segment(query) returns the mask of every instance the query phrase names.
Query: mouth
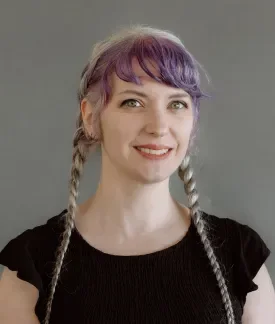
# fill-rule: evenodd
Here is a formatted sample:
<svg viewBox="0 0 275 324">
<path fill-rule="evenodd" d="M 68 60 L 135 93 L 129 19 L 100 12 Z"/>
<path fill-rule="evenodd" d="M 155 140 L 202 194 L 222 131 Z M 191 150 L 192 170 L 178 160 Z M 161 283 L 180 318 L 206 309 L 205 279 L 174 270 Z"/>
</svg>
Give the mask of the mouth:
<svg viewBox="0 0 275 324">
<path fill-rule="evenodd" d="M 173 149 L 172 148 L 160 149 L 158 150 L 146 148 L 140 147 L 134 147 L 139 154 L 144 157 L 151 160 L 161 160 L 167 158 L 170 154 Z"/>
</svg>

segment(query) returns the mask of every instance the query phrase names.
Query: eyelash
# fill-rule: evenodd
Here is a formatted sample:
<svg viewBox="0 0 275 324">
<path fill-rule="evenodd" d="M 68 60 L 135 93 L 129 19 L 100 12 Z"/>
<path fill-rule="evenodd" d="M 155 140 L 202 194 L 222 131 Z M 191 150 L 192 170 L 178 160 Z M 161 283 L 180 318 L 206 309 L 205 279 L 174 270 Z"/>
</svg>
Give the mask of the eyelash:
<svg viewBox="0 0 275 324">
<path fill-rule="evenodd" d="M 128 99 L 124 100 L 121 104 L 120 107 L 124 106 L 126 103 L 132 101 L 139 102 L 138 100 L 134 99 Z M 183 104 L 186 109 L 190 108 L 189 107 L 187 103 L 183 101 L 174 101 L 171 103 L 179 103 Z M 174 109 L 177 110 L 182 110 L 180 109 Z"/>
</svg>

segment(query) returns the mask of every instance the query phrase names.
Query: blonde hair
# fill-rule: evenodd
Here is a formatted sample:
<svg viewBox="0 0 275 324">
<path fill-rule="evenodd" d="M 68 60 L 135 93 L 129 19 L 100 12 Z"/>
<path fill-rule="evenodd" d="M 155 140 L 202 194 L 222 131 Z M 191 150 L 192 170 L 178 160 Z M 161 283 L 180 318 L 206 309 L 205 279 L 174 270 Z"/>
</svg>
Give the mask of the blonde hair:
<svg viewBox="0 0 275 324">
<path fill-rule="evenodd" d="M 150 70 L 146 66 L 144 62 L 145 57 L 155 59 L 161 72 L 161 78 L 151 76 L 160 82 L 183 88 L 192 96 L 197 122 L 199 114 L 199 99 L 204 96 L 199 86 L 200 81 L 198 70 L 199 64 L 187 50 L 179 38 L 168 31 L 161 30 L 142 25 L 135 25 L 120 30 L 107 39 L 94 46 L 90 60 L 82 72 L 78 96 L 79 104 L 85 96 L 93 104 L 94 110 L 93 123 L 94 135 L 88 134 L 83 124 L 81 111 L 77 120 L 77 129 L 73 141 L 73 153 L 69 187 L 69 199 L 64 230 L 61 243 L 57 250 L 56 260 L 48 298 L 44 324 L 49 324 L 52 305 L 56 288 L 60 275 L 62 266 L 74 227 L 74 223 L 80 178 L 88 155 L 99 143 L 102 135 L 99 123 L 99 117 L 102 110 L 110 98 L 110 88 L 108 84 L 108 77 L 114 70 L 119 77 L 129 81 L 139 83 L 131 68 L 131 56 L 137 56 L 143 69 L 150 75 Z M 190 155 L 187 153 L 178 171 L 178 175 L 183 182 L 188 201 L 188 205 L 194 223 L 217 280 L 226 313 L 228 324 L 235 324 L 235 319 L 232 304 L 228 290 L 221 268 L 208 237 L 207 224 L 201 213 L 198 201 L 198 195 L 193 171 L 190 164 Z"/>
</svg>

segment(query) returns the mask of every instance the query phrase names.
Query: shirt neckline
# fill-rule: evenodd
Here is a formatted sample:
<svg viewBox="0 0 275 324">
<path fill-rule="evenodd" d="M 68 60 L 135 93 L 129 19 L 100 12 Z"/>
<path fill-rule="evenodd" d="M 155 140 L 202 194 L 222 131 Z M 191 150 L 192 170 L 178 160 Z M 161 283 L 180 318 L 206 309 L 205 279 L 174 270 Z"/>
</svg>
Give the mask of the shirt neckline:
<svg viewBox="0 0 275 324">
<path fill-rule="evenodd" d="M 112 261 L 117 260 L 127 261 L 134 260 L 142 260 L 161 257 L 166 256 L 177 251 L 190 241 L 190 240 L 196 233 L 196 228 L 193 220 L 191 217 L 191 221 L 187 231 L 181 239 L 176 243 L 163 249 L 148 253 L 144 254 L 130 255 L 121 255 L 108 253 L 101 250 L 95 247 L 85 240 L 85 239 L 81 234 L 75 226 L 72 232 L 72 237 L 80 243 L 86 253 L 93 254 L 101 258 L 112 260 Z M 67 210 L 66 208 L 62 213 L 66 214 Z"/>
</svg>

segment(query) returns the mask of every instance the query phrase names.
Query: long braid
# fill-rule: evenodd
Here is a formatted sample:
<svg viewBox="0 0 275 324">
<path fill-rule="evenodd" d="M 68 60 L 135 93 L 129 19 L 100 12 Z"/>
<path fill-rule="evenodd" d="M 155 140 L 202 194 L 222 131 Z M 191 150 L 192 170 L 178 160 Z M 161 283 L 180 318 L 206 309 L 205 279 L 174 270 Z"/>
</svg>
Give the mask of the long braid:
<svg viewBox="0 0 275 324">
<path fill-rule="evenodd" d="M 79 184 L 81 176 L 83 171 L 83 167 L 87 157 L 89 150 L 92 145 L 96 144 L 96 141 L 91 141 L 91 138 L 89 138 L 84 130 L 83 130 L 81 118 L 78 118 L 78 128 L 75 134 L 73 141 L 73 154 L 70 178 L 69 187 L 69 196 L 68 211 L 65 216 L 65 228 L 62 234 L 62 242 L 57 250 L 57 254 L 56 261 L 50 288 L 50 294 L 47 303 L 46 311 L 46 315 L 44 320 L 44 324 L 49 324 L 50 317 L 54 295 L 60 274 L 65 255 L 69 244 L 72 231 L 74 227 L 74 223 L 76 208 L 76 202 L 78 195 Z"/>
<path fill-rule="evenodd" d="M 187 154 L 178 170 L 178 174 L 181 179 L 184 183 L 184 187 L 188 198 L 188 204 L 191 212 L 191 216 L 194 221 L 197 231 L 200 236 L 202 242 L 207 255 L 209 259 L 217 280 L 220 290 L 222 298 L 225 308 L 227 316 L 228 324 L 236 324 L 235 320 L 232 304 L 226 283 L 221 270 L 220 266 L 210 242 L 207 236 L 206 223 L 201 215 L 200 208 L 198 203 L 198 199 L 199 195 L 196 189 L 196 182 L 194 181 L 193 174 L 194 173 L 190 165 L 190 156 Z"/>
</svg>

